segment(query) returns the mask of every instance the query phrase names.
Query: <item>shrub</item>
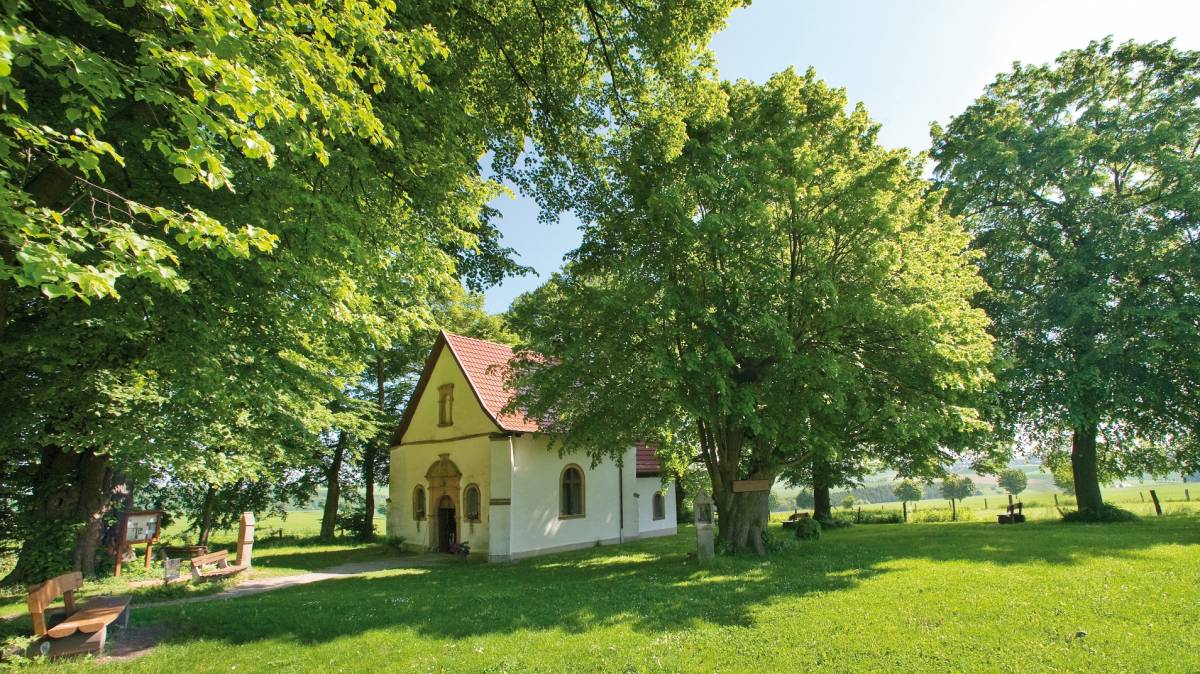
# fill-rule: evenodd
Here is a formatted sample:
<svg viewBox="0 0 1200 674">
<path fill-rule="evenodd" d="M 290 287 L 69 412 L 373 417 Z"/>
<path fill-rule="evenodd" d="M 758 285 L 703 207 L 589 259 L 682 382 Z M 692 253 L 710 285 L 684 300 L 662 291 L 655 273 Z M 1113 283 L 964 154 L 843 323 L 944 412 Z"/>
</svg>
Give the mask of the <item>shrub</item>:
<svg viewBox="0 0 1200 674">
<path fill-rule="evenodd" d="M 1080 511 L 1079 510 L 1064 512 L 1061 519 L 1065 522 L 1122 522 L 1135 521 L 1139 519 L 1134 513 L 1104 502 L 1099 513 L 1090 510 Z"/>
<path fill-rule="evenodd" d="M 899 511 L 887 510 L 889 511 L 862 511 L 856 515 L 855 523 L 864 524 L 897 524 L 903 522 L 903 514 Z"/>
<path fill-rule="evenodd" d="M 835 514 L 832 518 L 825 520 L 820 520 L 819 522 L 823 529 L 832 529 L 849 527 L 853 524 L 852 520 L 841 514 Z"/>
<path fill-rule="evenodd" d="M 769 553 L 773 553 L 795 551 L 800 547 L 796 537 L 786 535 L 782 530 L 776 529 L 769 529 L 764 536 L 764 544 L 766 549 Z"/>
<path fill-rule="evenodd" d="M 945 508 L 932 508 L 930 509 L 924 509 L 910 513 L 910 521 L 920 523 L 943 522 L 949 522 L 953 521 L 953 513 L 951 509 Z M 964 507 L 960 506 L 957 510 L 958 521 L 970 521 L 975 519 L 973 511 Z"/>
<path fill-rule="evenodd" d="M 822 524 L 814 518 L 808 517 L 797 520 L 794 528 L 795 538 L 803 540 L 814 540 L 820 537 L 822 529 Z"/>
<path fill-rule="evenodd" d="M 387 536 L 386 544 L 391 547 L 399 551 L 403 551 L 403 545 L 406 540 L 404 536 L 394 536 Z"/>
</svg>

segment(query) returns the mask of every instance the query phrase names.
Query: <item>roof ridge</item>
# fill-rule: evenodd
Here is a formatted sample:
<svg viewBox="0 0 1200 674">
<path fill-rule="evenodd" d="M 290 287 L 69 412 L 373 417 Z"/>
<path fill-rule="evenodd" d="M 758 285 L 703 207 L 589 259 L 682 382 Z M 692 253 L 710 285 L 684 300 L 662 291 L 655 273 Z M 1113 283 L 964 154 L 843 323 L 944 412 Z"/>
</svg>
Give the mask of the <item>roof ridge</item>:
<svg viewBox="0 0 1200 674">
<path fill-rule="evenodd" d="M 510 350 L 514 350 L 512 346 L 503 343 L 476 337 L 473 337 L 452 332 L 446 330 L 442 330 L 447 336 L 474 341 L 494 346 L 502 347 Z"/>
</svg>

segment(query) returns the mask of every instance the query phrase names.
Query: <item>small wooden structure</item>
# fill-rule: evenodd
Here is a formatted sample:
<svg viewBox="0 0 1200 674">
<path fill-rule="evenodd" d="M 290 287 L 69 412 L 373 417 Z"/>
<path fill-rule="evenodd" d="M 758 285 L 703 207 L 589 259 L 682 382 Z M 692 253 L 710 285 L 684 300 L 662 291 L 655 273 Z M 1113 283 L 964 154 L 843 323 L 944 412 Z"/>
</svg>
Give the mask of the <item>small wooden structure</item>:
<svg viewBox="0 0 1200 674">
<path fill-rule="evenodd" d="M 231 566 L 228 562 L 228 551 L 224 550 L 218 551 L 191 558 L 191 573 L 194 581 L 217 580 L 231 577 L 245 570 L 246 566 Z"/>
<path fill-rule="evenodd" d="M 1009 524 L 1024 523 L 1026 519 L 1022 512 L 1023 502 L 1016 502 L 1007 506 L 1007 514 L 1002 514 L 998 515 L 998 523 L 1003 524 Z"/>
<path fill-rule="evenodd" d="M 122 569 L 122 563 L 127 552 L 132 550 L 132 544 L 143 542 L 147 545 L 144 564 L 146 569 L 150 569 L 150 563 L 153 543 L 158 539 L 163 511 L 159 510 L 148 511 L 132 511 L 125 513 L 121 516 L 121 523 L 120 534 L 116 542 L 114 575 L 120 577 Z"/>
<path fill-rule="evenodd" d="M 72 572 L 48 580 L 29 588 L 28 604 L 33 623 L 34 635 L 40 638 L 31 648 L 33 653 L 54 657 L 86 653 L 100 653 L 106 644 L 107 627 L 114 623 L 125 628 L 128 624 L 130 597 L 96 597 L 77 610 L 73 593 L 83 587 L 82 573 Z M 59 595 L 63 597 L 65 614 L 47 619 L 47 609 Z"/>
<path fill-rule="evenodd" d="M 241 519 L 236 554 L 236 566 L 241 567 L 251 567 L 252 550 L 256 523 L 253 512 L 243 512 Z"/>
</svg>

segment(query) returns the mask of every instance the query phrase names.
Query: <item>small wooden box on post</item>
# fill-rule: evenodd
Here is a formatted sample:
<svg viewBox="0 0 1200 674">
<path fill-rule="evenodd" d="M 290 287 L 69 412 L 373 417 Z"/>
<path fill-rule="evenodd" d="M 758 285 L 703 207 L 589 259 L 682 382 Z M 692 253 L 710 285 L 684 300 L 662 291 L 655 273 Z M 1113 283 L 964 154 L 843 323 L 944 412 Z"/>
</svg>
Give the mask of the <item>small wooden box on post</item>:
<svg viewBox="0 0 1200 674">
<path fill-rule="evenodd" d="M 252 512 L 243 512 L 241 519 L 236 554 L 235 566 L 244 568 L 251 566 L 252 551 L 256 521 Z"/>
<path fill-rule="evenodd" d="M 713 527 L 714 501 L 704 490 L 700 490 L 695 497 L 693 504 L 694 521 L 697 539 L 697 559 L 702 564 L 706 564 L 712 561 L 715 555 Z"/>
</svg>

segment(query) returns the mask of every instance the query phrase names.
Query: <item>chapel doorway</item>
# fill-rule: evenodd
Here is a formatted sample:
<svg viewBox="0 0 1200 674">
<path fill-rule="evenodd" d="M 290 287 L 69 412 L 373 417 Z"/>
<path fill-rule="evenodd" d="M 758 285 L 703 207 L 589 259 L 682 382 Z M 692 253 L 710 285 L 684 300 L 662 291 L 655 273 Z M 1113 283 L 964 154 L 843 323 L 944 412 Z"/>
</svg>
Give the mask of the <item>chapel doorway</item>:
<svg viewBox="0 0 1200 674">
<path fill-rule="evenodd" d="M 457 515 L 461 486 L 462 473 L 450 458 L 448 453 L 441 453 L 438 460 L 432 464 L 425 475 L 429 485 L 429 502 L 434 511 L 431 515 L 431 519 L 434 524 L 430 527 L 428 547 L 434 551 L 448 552 L 451 544 L 458 542 Z"/>
<path fill-rule="evenodd" d="M 441 552 L 450 552 L 451 546 L 457 541 L 456 518 L 456 512 L 453 501 L 448 495 L 443 495 L 440 500 L 437 509 L 438 525 L 437 529 L 438 533 L 437 550 Z"/>
</svg>

